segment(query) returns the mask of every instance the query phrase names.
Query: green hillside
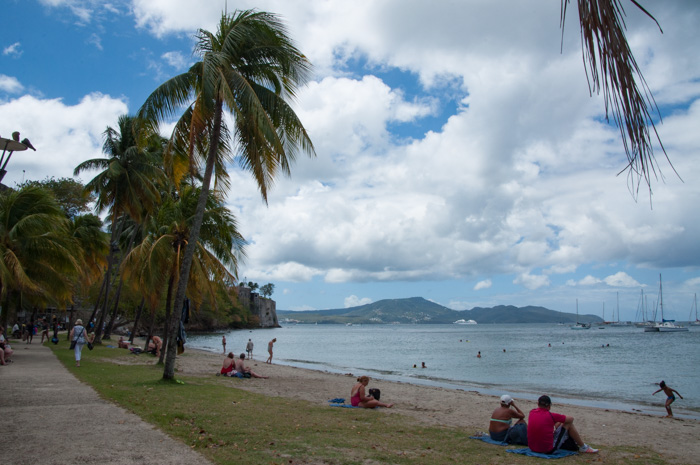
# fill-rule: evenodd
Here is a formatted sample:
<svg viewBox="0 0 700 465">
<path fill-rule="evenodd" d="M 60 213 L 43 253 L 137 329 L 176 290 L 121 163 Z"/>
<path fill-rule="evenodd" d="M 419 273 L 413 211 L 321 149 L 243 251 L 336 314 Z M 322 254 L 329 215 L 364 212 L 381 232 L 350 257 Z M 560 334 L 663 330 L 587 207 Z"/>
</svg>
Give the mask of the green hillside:
<svg viewBox="0 0 700 465">
<path fill-rule="evenodd" d="M 559 312 L 542 307 L 531 306 L 519 307 L 502 305 L 490 308 L 476 307 L 470 310 L 455 311 L 420 297 L 402 299 L 387 299 L 369 304 L 351 308 L 314 311 L 293 311 L 277 310 L 277 315 L 283 325 L 286 318 L 300 323 L 321 324 L 448 324 L 460 319 L 474 320 L 479 324 L 517 323 L 575 323 L 577 319 L 576 314 Z M 579 315 L 578 321 L 586 323 L 603 321 L 600 317 L 593 315 Z"/>
</svg>

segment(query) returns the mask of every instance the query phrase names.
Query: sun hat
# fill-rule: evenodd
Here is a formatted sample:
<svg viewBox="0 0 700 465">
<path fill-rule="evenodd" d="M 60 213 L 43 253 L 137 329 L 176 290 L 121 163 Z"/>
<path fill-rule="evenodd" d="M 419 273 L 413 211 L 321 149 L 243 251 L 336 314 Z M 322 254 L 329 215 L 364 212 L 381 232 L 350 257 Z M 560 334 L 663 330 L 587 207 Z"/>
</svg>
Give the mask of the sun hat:
<svg viewBox="0 0 700 465">
<path fill-rule="evenodd" d="M 83 323 L 81 319 L 77 319 L 75 322 L 75 325 L 82 325 Z"/>
<path fill-rule="evenodd" d="M 509 395 L 506 394 L 506 395 L 501 396 L 500 401 L 505 404 L 508 405 L 509 405 L 513 402 L 513 398 Z"/>
</svg>

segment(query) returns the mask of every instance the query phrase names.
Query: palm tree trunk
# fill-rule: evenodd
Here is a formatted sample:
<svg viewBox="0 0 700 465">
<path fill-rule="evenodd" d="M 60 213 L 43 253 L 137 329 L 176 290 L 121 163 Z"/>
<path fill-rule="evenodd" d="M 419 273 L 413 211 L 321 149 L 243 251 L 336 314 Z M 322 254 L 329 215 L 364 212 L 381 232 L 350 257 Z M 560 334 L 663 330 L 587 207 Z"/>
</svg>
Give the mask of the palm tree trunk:
<svg viewBox="0 0 700 465">
<path fill-rule="evenodd" d="M 109 324 L 108 324 L 103 336 L 104 339 L 110 339 L 111 334 L 113 330 L 117 315 L 120 297 L 120 294 L 123 282 L 123 277 L 120 277 L 119 285 L 117 291 L 115 298 L 114 310 L 111 315 Z M 130 237 L 130 241 L 127 247 L 127 255 L 133 248 L 134 243 L 137 234 L 140 228 L 140 225 L 137 225 Z M 123 260 L 125 254 L 120 257 L 119 267 L 121 267 L 121 263 Z"/>
<path fill-rule="evenodd" d="M 93 342 L 99 344 L 101 343 L 104 323 L 107 312 L 110 302 L 109 300 L 110 290 L 112 286 L 111 279 L 111 274 L 115 258 L 115 252 L 119 250 L 117 240 L 126 221 L 126 216 L 122 216 L 122 221 L 120 221 L 116 227 L 117 220 L 116 211 L 112 224 L 112 235 L 110 239 L 110 249 L 108 259 L 108 266 L 106 276 L 107 283 L 106 294 L 103 307 L 100 316 L 99 321 L 95 329 L 96 336 Z"/>
<path fill-rule="evenodd" d="M 158 363 L 163 365 L 164 361 L 165 355 L 170 340 L 169 338 L 170 330 L 170 321 L 172 309 L 172 298 L 175 275 L 174 272 L 169 279 L 167 292 L 166 303 L 165 329 L 163 338 L 164 342 L 164 346 L 161 351 Z M 177 271 L 175 269 L 175 274 Z"/>
<path fill-rule="evenodd" d="M 217 96 L 214 119 L 214 124 L 211 133 L 209 151 L 200 195 L 190 231 L 190 236 L 185 251 L 180 269 L 174 308 L 177 312 L 183 308 L 193 257 L 196 249 L 206 207 L 210 184 L 221 134 L 222 106 L 222 99 Z M 164 369 L 163 378 L 169 380 L 174 378 L 175 362 L 177 354 L 176 339 L 179 321 L 173 317 L 170 323 L 170 332 Z"/>
<path fill-rule="evenodd" d="M 136 314 L 132 331 L 129 340 L 130 344 L 133 344 L 135 336 L 136 335 L 139 322 L 142 311 L 145 304 L 145 297 L 142 297 L 142 300 L 140 304 Z"/>
<path fill-rule="evenodd" d="M 153 336 L 156 317 L 156 308 L 152 308 L 151 311 L 151 320 L 149 326 L 149 328 L 144 347 L 144 351 L 148 351 L 148 346 L 150 341 Z"/>
</svg>

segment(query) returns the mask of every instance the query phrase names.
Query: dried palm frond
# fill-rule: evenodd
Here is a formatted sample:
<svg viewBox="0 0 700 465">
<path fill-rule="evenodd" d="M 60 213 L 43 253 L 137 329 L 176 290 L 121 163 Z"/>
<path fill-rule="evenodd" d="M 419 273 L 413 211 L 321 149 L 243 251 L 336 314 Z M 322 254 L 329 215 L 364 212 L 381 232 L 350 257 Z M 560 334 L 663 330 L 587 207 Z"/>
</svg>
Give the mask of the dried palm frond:
<svg viewBox="0 0 700 465">
<path fill-rule="evenodd" d="M 624 20 L 625 12 L 620 0 L 577 0 L 579 13 L 584 64 L 591 94 L 603 92 L 607 121 L 611 114 L 620 131 L 628 163 L 618 174 L 628 170 L 628 181 L 630 190 L 636 200 L 642 180 L 647 184 L 651 196 L 651 178 L 664 180 L 654 153 L 651 131 L 672 168 L 673 168 L 656 128 L 653 116 L 655 113 L 661 123 L 660 111 L 631 51 L 625 35 L 626 26 Z M 561 26 L 563 31 L 567 8 L 569 0 L 561 0 Z M 635 0 L 629 0 L 654 21 L 662 32 L 659 22 Z"/>
</svg>

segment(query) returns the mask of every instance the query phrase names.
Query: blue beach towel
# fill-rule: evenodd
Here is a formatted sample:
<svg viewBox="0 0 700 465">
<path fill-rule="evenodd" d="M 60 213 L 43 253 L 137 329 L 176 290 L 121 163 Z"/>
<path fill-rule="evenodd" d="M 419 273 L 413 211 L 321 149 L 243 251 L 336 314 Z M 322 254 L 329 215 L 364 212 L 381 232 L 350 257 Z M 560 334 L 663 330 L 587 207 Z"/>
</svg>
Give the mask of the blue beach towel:
<svg viewBox="0 0 700 465">
<path fill-rule="evenodd" d="M 336 398 L 328 400 L 329 403 L 336 404 L 343 404 L 345 403 L 345 399 L 343 398 Z"/>
<path fill-rule="evenodd" d="M 557 459 L 566 457 L 578 454 L 578 452 L 565 450 L 557 450 L 550 454 L 539 453 L 535 452 L 528 448 L 524 448 L 520 449 L 507 449 L 506 452 L 515 453 L 533 457 L 548 459 Z"/>
<path fill-rule="evenodd" d="M 474 436 L 470 436 L 470 439 L 475 439 L 480 440 L 487 443 L 501 446 L 505 446 L 510 445 L 506 442 L 493 440 L 490 436 L 486 435 L 476 435 Z"/>
</svg>

